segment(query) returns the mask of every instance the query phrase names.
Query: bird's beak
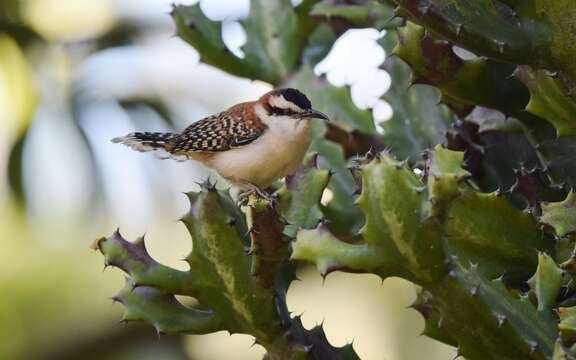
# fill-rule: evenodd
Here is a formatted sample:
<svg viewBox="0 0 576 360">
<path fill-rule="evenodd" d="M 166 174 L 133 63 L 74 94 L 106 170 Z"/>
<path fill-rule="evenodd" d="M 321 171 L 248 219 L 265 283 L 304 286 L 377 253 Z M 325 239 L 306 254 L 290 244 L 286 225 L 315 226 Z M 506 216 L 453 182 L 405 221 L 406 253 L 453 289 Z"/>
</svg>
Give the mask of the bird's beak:
<svg viewBox="0 0 576 360">
<path fill-rule="evenodd" d="M 313 109 L 309 109 L 307 110 L 301 114 L 301 118 L 315 118 L 322 119 L 326 121 L 327 121 L 329 120 L 328 116 L 321 112 Z"/>
</svg>

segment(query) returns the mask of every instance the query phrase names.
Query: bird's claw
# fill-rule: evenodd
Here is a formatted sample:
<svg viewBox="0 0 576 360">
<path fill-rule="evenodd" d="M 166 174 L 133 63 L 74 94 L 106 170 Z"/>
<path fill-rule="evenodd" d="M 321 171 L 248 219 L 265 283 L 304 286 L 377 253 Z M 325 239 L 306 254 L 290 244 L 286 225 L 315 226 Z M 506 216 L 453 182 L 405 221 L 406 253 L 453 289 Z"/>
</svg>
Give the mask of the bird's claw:
<svg viewBox="0 0 576 360">
<path fill-rule="evenodd" d="M 260 198 L 265 200 L 270 203 L 271 207 L 275 209 L 277 208 L 278 200 L 278 194 L 271 194 L 263 190 L 258 187 L 255 187 L 251 189 L 241 193 L 238 196 L 238 200 L 237 202 L 239 206 L 244 206 L 248 205 L 250 196 L 255 195 Z"/>
</svg>

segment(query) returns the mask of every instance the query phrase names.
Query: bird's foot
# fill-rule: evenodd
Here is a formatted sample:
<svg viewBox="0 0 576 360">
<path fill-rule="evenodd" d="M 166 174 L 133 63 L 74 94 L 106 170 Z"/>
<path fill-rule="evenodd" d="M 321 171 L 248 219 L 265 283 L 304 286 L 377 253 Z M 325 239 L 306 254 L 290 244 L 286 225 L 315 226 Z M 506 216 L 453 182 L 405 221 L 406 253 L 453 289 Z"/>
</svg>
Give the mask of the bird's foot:
<svg viewBox="0 0 576 360">
<path fill-rule="evenodd" d="M 270 203 L 273 208 L 277 208 L 277 195 L 271 194 L 257 186 L 251 184 L 251 188 L 248 190 L 243 192 L 238 195 L 238 202 L 237 200 L 239 206 L 244 206 L 249 203 L 249 199 L 251 195 L 255 195 L 260 198 L 265 200 Z"/>
<path fill-rule="evenodd" d="M 252 195 L 256 194 L 255 190 L 253 189 L 249 189 L 251 190 L 244 191 L 238 194 L 237 201 L 237 205 L 240 206 L 244 206 L 248 205 L 251 194 Z"/>
<path fill-rule="evenodd" d="M 275 206 L 277 202 L 277 195 L 268 193 L 268 192 L 257 187 L 255 190 L 256 194 L 261 198 L 267 201 L 273 206 Z"/>
</svg>

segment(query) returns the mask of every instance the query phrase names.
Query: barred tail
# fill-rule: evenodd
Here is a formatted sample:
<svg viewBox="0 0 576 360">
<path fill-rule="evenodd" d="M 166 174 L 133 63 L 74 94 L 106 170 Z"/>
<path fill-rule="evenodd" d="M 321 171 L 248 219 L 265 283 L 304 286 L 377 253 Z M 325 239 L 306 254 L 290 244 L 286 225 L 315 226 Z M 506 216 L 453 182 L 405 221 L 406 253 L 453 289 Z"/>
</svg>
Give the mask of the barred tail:
<svg viewBox="0 0 576 360">
<path fill-rule="evenodd" d="M 115 138 L 111 140 L 114 143 L 121 143 L 137 151 L 145 152 L 148 151 L 163 150 L 169 153 L 174 144 L 174 140 L 177 138 L 178 134 L 171 133 L 151 132 L 134 132 L 122 137 Z"/>
</svg>

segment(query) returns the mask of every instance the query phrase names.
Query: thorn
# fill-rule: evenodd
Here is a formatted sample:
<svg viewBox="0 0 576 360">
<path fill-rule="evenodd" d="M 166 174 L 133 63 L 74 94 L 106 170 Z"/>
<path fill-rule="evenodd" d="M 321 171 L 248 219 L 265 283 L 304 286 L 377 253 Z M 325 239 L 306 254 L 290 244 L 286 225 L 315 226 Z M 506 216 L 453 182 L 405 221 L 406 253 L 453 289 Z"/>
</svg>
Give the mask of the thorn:
<svg viewBox="0 0 576 360">
<path fill-rule="evenodd" d="M 558 71 L 548 70 L 544 70 L 544 71 L 549 77 L 556 78 L 558 77 L 559 73 Z"/>
<path fill-rule="evenodd" d="M 253 226 L 252 228 L 248 229 L 248 230 L 244 235 L 243 237 L 249 236 L 253 234 L 258 234 L 258 231 L 255 230 Z"/>
<path fill-rule="evenodd" d="M 244 249 L 245 255 L 250 256 L 258 255 L 258 251 L 255 249 L 251 247 L 250 248 L 246 248 Z"/>
<path fill-rule="evenodd" d="M 451 360 L 455 360 L 459 357 L 462 356 L 462 351 L 461 346 L 459 343 L 456 350 L 456 353 L 455 357 Z"/>
<path fill-rule="evenodd" d="M 499 51 L 501 54 L 504 53 L 506 46 L 505 42 L 501 41 L 496 41 L 496 45 L 498 46 Z"/>
<path fill-rule="evenodd" d="M 528 345 L 529 343 L 531 353 L 534 353 L 538 348 L 538 343 L 535 341 L 528 341 Z"/>
<path fill-rule="evenodd" d="M 159 327 L 159 326 L 154 325 L 156 326 L 153 327 L 155 327 L 157 334 L 157 340 L 160 341 L 161 339 L 161 335 L 166 334 L 164 333 L 163 333 Z"/>
<path fill-rule="evenodd" d="M 463 24 L 456 24 L 455 29 L 457 35 L 460 35 L 462 32 L 463 28 Z"/>
<path fill-rule="evenodd" d="M 496 314 L 497 320 L 498 328 L 502 327 L 506 322 L 507 320 L 507 316 L 502 314 Z"/>
<path fill-rule="evenodd" d="M 451 270 L 448 275 L 451 277 L 456 278 L 457 276 L 457 272 L 455 270 Z"/>
<path fill-rule="evenodd" d="M 319 222 L 318 226 L 321 227 L 325 228 L 331 221 L 325 217 L 322 217 L 319 221 Z"/>
<path fill-rule="evenodd" d="M 373 148 L 370 148 L 368 152 L 366 152 L 365 157 L 366 160 L 371 160 L 377 158 L 379 154 L 377 153 L 379 152 L 374 151 Z"/>
<path fill-rule="evenodd" d="M 326 281 L 326 277 L 328 276 L 328 272 L 326 271 L 321 272 L 320 274 L 322 278 L 322 286 L 324 286 Z"/>
<path fill-rule="evenodd" d="M 470 291 L 470 295 L 472 296 L 476 296 L 478 293 L 478 288 L 479 287 L 475 286 L 471 288 Z"/>
<path fill-rule="evenodd" d="M 431 5 L 429 4 L 427 5 L 422 6 L 421 5 L 420 10 L 423 15 L 425 15 L 430 11 L 431 7 Z"/>
<path fill-rule="evenodd" d="M 406 160 L 401 161 L 397 162 L 394 165 L 396 169 L 400 170 L 405 166 L 406 162 Z"/>
<path fill-rule="evenodd" d="M 470 262 L 469 265 L 469 271 L 474 271 L 478 269 L 479 264 L 474 262 Z"/>
</svg>

